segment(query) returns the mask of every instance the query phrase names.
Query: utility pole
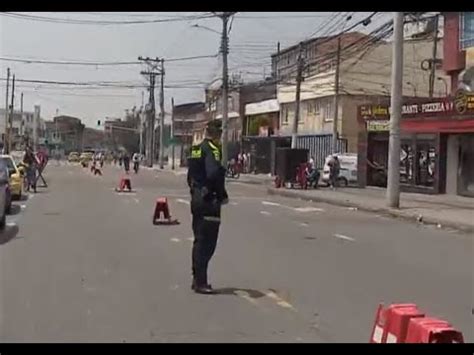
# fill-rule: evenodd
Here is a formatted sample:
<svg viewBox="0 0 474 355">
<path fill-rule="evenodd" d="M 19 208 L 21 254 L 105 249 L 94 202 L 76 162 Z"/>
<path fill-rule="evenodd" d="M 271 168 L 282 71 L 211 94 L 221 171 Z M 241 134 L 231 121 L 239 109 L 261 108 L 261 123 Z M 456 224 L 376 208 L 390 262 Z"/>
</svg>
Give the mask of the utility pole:
<svg viewBox="0 0 474 355">
<path fill-rule="evenodd" d="M 225 167 L 227 165 L 228 157 L 228 66 L 227 57 L 229 48 L 228 45 L 228 32 L 227 28 L 228 20 L 232 13 L 224 12 L 220 15 L 223 24 L 222 31 L 221 49 L 223 64 L 223 70 L 222 75 L 223 79 L 222 90 L 222 158 L 222 163 Z"/>
<path fill-rule="evenodd" d="M 12 143 L 12 124 L 14 116 L 14 102 L 15 82 L 15 74 L 13 74 L 12 83 L 11 105 L 11 109 L 9 117 L 9 121 L 8 136 L 7 154 L 11 153 Z"/>
<path fill-rule="evenodd" d="M 338 153 L 338 124 L 339 102 L 339 88 L 340 66 L 341 44 L 341 38 L 342 37 L 338 36 L 337 49 L 336 59 L 335 78 L 335 84 L 334 107 L 333 127 L 332 142 L 332 154 Z"/>
<path fill-rule="evenodd" d="M 433 50 L 430 70 L 429 83 L 429 97 L 431 98 L 433 97 L 436 72 L 437 52 L 438 35 L 439 15 L 436 15 L 434 21 L 433 45 Z"/>
<path fill-rule="evenodd" d="M 23 111 L 23 99 L 24 95 L 23 92 L 21 92 L 20 107 L 21 122 L 20 131 L 20 136 L 23 136 L 24 132 L 24 128 Z"/>
<path fill-rule="evenodd" d="M 150 70 L 141 72 L 142 75 L 148 75 L 150 84 L 149 87 L 149 101 L 148 108 L 146 111 L 148 117 L 147 120 L 146 148 L 146 154 L 148 168 L 153 166 L 155 151 L 154 146 L 155 142 L 154 138 L 156 109 L 155 108 L 155 99 L 154 94 L 156 78 L 160 73 L 156 71 L 157 67 L 157 63 L 159 63 L 161 59 L 157 58 L 153 59 L 148 57 L 144 58 L 140 56 L 137 60 L 143 61 L 148 64 Z"/>
<path fill-rule="evenodd" d="M 174 132 L 174 99 L 172 96 L 171 101 L 172 110 L 171 113 L 171 134 L 172 142 L 171 146 L 172 154 L 172 164 L 171 169 L 174 170 L 175 170 L 175 151 Z"/>
<path fill-rule="evenodd" d="M 164 128 L 165 120 L 164 97 L 164 78 L 165 74 L 164 65 L 164 60 L 162 57 L 161 62 L 161 72 L 160 105 L 161 116 L 160 121 L 160 128 L 159 132 L 160 136 L 159 157 L 160 170 L 164 168 Z"/>
<path fill-rule="evenodd" d="M 391 102 L 390 130 L 389 137 L 389 149 L 388 172 L 387 192 L 386 196 L 388 207 L 395 208 L 399 208 L 400 192 L 400 122 L 402 110 L 402 93 L 403 88 L 402 84 L 403 76 L 403 30 L 404 16 L 403 12 L 394 12 L 394 31 L 392 63 L 392 79 Z"/>
<path fill-rule="evenodd" d="M 295 115 L 292 130 L 291 149 L 295 149 L 296 147 L 297 136 L 299 120 L 300 112 L 300 95 L 301 91 L 302 73 L 304 68 L 303 51 L 303 45 L 302 41 L 299 45 L 299 52 L 297 62 L 296 90 L 296 97 L 295 102 L 296 100 Z"/>
<path fill-rule="evenodd" d="M 3 142 L 4 144 L 4 150 L 6 150 L 8 144 L 7 140 L 8 134 L 7 136 L 9 117 L 9 107 L 8 103 L 9 95 L 9 88 L 10 72 L 10 68 L 7 68 L 7 73 L 6 88 L 5 107 L 5 129 Z"/>
</svg>

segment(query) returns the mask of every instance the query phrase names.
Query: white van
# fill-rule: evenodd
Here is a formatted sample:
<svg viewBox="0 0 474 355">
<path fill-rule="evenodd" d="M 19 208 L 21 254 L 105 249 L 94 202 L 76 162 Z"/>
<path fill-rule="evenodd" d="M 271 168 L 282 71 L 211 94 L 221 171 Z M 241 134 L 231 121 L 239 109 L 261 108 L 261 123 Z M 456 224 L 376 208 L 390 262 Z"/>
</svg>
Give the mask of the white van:
<svg viewBox="0 0 474 355">
<path fill-rule="evenodd" d="M 338 181 L 341 186 L 347 186 L 350 184 L 357 184 L 357 153 L 345 153 L 343 154 L 336 154 L 340 163 L 340 169 Z M 332 155 L 326 156 L 322 177 L 322 182 L 329 186 L 329 177 L 330 169 L 328 164 L 332 157 Z"/>
</svg>

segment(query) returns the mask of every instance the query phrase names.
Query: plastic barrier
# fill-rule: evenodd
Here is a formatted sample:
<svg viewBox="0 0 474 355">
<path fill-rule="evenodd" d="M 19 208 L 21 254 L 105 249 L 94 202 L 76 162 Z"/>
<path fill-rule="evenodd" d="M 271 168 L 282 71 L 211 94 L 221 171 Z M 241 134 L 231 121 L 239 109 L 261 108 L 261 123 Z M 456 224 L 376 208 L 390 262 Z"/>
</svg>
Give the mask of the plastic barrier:
<svg viewBox="0 0 474 355">
<path fill-rule="evenodd" d="M 376 316 L 370 339 L 370 343 L 462 343 L 464 342 L 462 333 L 453 328 L 448 322 L 434 318 L 425 317 L 425 314 L 419 310 L 416 304 L 393 304 L 386 308 L 381 304 L 377 308 Z"/>
<path fill-rule="evenodd" d="M 153 219 L 153 224 L 156 225 L 175 225 L 180 223 L 177 219 L 172 219 L 171 216 L 167 198 L 163 197 L 161 197 L 157 199 L 154 212 Z M 163 214 L 163 218 L 161 218 L 161 214 Z"/>
</svg>

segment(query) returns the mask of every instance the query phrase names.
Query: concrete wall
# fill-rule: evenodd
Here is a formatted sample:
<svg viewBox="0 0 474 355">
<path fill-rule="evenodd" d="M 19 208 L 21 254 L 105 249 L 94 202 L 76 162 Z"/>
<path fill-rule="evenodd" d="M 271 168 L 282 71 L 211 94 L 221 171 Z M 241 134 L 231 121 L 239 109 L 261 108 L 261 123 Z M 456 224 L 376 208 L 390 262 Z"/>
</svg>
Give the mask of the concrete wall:
<svg viewBox="0 0 474 355">
<path fill-rule="evenodd" d="M 449 135 L 447 145 L 447 156 L 446 179 L 446 194 L 457 195 L 458 173 L 459 145 L 459 137 L 455 135 Z"/>
<path fill-rule="evenodd" d="M 355 95 L 386 94 L 390 92 L 391 84 L 392 44 L 388 43 L 379 45 L 360 59 L 360 55 L 345 60 L 341 65 L 340 87 L 342 91 Z M 429 71 L 425 71 L 421 69 L 421 64 L 423 60 L 431 58 L 432 56 L 433 45 L 432 40 L 405 40 L 404 47 L 404 63 L 403 94 L 406 96 L 415 96 L 415 88 L 417 97 L 428 97 L 429 83 Z M 439 80 L 435 80 L 434 85 L 434 97 L 444 97 L 446 93 L 446 88 L 444 83 Z M 449 83 L 450 79 L 441 68 L 436 71 L 436 76 L 445 79 L 448 84 L 448 94 L 450 91 Z M 438 47 L 437 58 L 443 58 L 443 41 L 439 40 Z M 410 81 L 412 85 L 408 84 Z"/>
</svg>

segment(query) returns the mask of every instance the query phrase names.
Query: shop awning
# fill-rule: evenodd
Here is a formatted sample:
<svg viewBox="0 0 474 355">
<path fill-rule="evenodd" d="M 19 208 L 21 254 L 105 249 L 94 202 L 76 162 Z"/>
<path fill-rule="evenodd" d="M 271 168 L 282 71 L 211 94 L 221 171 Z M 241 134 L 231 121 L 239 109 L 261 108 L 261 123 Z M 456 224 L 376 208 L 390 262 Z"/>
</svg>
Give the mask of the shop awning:
<svg viewBox="0 0 474 355">
<path fill-rule="evenodd" d="M 403 132 L 426 133 L 436 132 L 447 133 L 474 133 L 474 117 L 471 119 L 465 119 L 461 120 L 457 119 L 433 120 L 401 120 L 401 128 Z"/>
<path fill-rule="evenodd" d="M 247 104 L 245 107 L 245 115 L 247 116 L 267 113 L 278 112 L 279 112 L 279 104 L 277 99 L 269 99 L 271 100 L 266 100 L 259 102 Z"/>
</svg>

